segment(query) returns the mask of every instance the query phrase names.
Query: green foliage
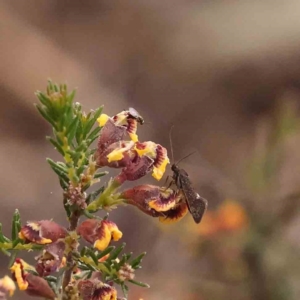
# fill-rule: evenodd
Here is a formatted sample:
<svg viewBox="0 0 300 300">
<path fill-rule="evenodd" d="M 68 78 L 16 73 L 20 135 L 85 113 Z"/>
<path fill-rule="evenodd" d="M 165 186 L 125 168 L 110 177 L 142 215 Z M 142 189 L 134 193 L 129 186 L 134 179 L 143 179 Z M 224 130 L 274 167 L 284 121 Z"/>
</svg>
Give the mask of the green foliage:
<svg viewBox="0 0 300 300">
<path fill-rule="evenodd" d="M 83 247 L 80 253 L 76 253 L 74 257 L 78 264 L 78 268 L 83 271 L 78 277 L 81 278 L 90 278 L 93 272 L 101 272 L 102 276 L 102 280 L 105 282 L 110 281 L 116 282 L 114 283 L 121 285 L 123 292 L 128 290 L 128 288 L 124 281 L 120 280 L 119 272 L 125 265 L 130 266 L 133 270 L 141 268 L 141 263 L 143 258 L 146 254 L 145 252 L 133 259 L 131 259 L 132 253 L 125 253 L 120 255 L 124 249 L 127 244 L 123 243 L 117 247 L 111 246 L 107 248 L 103 251 L 98 251 L 94 249 L 87 247 Z M 148 284 L 129 279 L 126 281 L 139 286 L 145 287 L 149 287 Z M 103 261 L 98 261 L 102 258 L 109 254 L 108 258 Z"/>
<path fill-rule="evenodd" d="M 101 130 L 99 126 L 94 128 L 97 118 L 101 115 L 102 107 L 91 111 L 86 115 L 82 110 L 80 103 L 74 103 L 75 91 L 68 93 L 67 86 L 63 85 L 58 86 L 49 81 L 46 93 L 38 91 L 36 94 L 40 102 L 36 106 L 42 117 L 52 125 L 53 129 L 53 135 L 46 137 L 55 148 L 64 158 L 64 162 L 55 162 L 49 158 L 47 160 L 51 167 L 58 176 L 62 188 L 66 188 L 70 182 L 77 184 L 81 182 L 80 175 L 84 174 L 92 162 L 91 162 L 93 151 L 90 147 L 93 142 L 98 138 Z M 85 187 L 89 186 L 92 180 L 101 177 L 101 175 L 91 174 L 96 176 L 90 178 L 88 182 L 85 182 Z"/>
</svg>

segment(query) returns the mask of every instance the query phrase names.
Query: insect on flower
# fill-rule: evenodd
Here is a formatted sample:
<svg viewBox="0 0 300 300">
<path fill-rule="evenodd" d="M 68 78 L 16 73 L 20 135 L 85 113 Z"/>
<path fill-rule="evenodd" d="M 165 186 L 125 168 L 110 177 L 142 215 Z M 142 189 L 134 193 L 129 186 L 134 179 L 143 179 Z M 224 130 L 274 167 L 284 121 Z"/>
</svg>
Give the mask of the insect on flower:
<svg viewBox="0 0 300 300">
<path fill-rule="evenodd" d="M 206 210 L 208 205 L 208 201 L 202 197 L 195 191 L 193 187 L 190 179 L 187 172 L 183 169 L 178 167 L 179 162 L 191 155 L 190 153 L 189 155 L 183 158 L 176 163 L 172 163 L 171 169 L 173 172 L 172 180 L 171 184 L 175 184 L 178 189 L 181 190 L 184 195 L 188 208 L 194 220 L 197 224 L 200 223 L 203 216 Z M 170 145 L 171 149 L 172 159 L 174 161 L 173 149 L 171 135 L 170 131 Z"/>
<path fill-rule="evenodd" d="M 128 116 L 132 118 L 133 119 L 134 119 L 141 125 L 143 125 L 145 121 L 144 120 L 142 116 L 133 108 L 129 107 L 128 112 Z"/>
</svg>

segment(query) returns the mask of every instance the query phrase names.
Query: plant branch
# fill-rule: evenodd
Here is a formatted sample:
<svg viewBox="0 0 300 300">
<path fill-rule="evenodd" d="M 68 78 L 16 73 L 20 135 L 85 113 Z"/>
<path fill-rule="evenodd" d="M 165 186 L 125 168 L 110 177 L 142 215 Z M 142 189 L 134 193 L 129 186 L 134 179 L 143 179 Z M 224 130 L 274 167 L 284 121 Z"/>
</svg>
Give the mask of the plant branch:
<svg viewBox="0 0 300 300">
<path fill-rule="evenodd" d="M 66 289 L 66 288 L 69 284 L 71 280 L 73 270 L 76 264 L 76 263 L 73 258 L 73 252 L 75 249 L 77 247 L 71 244 L 70 247 L 66 262 L 67 266 L 63 279 L 62 288 L 63 295 L 63 299 L 68 299 L 68 295 Z M 71 215 L 69 219 L 69 231 L 75 231 L 78 225 L 79 220 L 81 213 L 77 210 L 71 214 Z"/>
</svg>

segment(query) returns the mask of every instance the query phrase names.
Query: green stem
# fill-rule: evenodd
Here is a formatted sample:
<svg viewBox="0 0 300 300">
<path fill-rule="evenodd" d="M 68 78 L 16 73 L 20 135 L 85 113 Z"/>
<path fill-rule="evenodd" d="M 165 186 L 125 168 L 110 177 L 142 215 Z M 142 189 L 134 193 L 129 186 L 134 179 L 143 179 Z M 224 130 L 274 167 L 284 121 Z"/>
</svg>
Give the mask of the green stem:
<svg viewBox="0 0 300 300">
<path fill-rule="evenodd" d="M 28 250 L 26 251 L 33 250 L 40 250 L 44 247 L 42 245 L 32 244 L 33 243 L 25 244 L 17 244 L 14 248 L 12 244 L 13 243 L 0 243 L 0 249 L 9 250 Z"/>
<path fill-rule="evenodd" d="M 87 210 L 91 212 L 96 210 L 102 207 L 108 207 L 115 203 L 116 202 L 115 199 L 112 198 L 112 195 L 121 185 L 120 181 L 114 179 L 113 181 L 112 179 L 108 185 L 108 186 L 98 198 L 88 205 Z"/>
</svg>

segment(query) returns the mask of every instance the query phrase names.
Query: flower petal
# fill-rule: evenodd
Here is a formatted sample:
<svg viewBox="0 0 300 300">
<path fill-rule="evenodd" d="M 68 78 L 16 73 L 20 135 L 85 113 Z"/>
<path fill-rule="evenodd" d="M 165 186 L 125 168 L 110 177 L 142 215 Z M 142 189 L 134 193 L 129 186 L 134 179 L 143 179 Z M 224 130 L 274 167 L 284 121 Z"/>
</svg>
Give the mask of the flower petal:
<svg viewBox="0 0 300 300">
<path fill-rule="evenodd" d="M 153 217 L 157 217 L 161 214 L 160 213 L 150 207 L 149 204 L 150 201 L 159 200 L 160 198 L 160 187 L 152 185 L 140 185 L 127 190 L 126 190 L 122 192 L 120 197 L 121 197 L 126 200 L 126 203 L 130 204 L 135 206 L 145 213 Z"/>
<path fill-rule="evenodd" d="M 55 299 L 56 295 L 55 294 L 48 284 L 48 283 L 45 279 L 38 276 L 36 276 L 30 273 L 26 274 L 26 279 L 28 283 L 28 287 L 26 290 L 27 295 L 42 297 L 48 299 Z"/>
<path fill-rule="evenodd" d="M 13 295 L 16 288 L 14 281 L 8 276 L 4 276 L 4 277 L 0 279 L 0 297 L 2 292 L 6 294 L 7 292 L 11 298 L 12 294 Z"/>
<path fill-rule="evenodd" d="M 81 298 L 84 300 L 117 300 L 117 292 L 115 288 L 98 280 L 99 279 L 96 279 L 92 280 L 81 280 L 78 284 L 78 289 L 80 293 Z"/>
<path fill-rule="evenodd" d="M 100 127 L 106 126 L 105 125 L 110 118 L 109 116 L 105 114 L 101 114 L 99 118 L 97 120 L 99 124 Z"/>
<path fill-rule="evenodd" d="M 24 263 L 26 263 L 21 259 L 16 259 L 16 260 L 10 269 L 12 273 L 14 279 L 17 283 L 18 286 L 20 290 L 26 290 L 28 287 L 28 283 L 25 279 Z"/>
<path fill-rule="evenodd" d="M 159 197 L 150 201 L 149 202 L 149 206 L 153 209 L 159 212 L 164 212 L 169 210 L 175 207 L 176 204 L 177 196 L 175 191 L 171 189 L 167 189 L 161 188 L 160 191 Z"/>
<path fill-rule="evenodd" d="M 117 147 L 111 152 L 107 155 L 107 158 L 109 163 L 114 161 L 118 161 L 124 158 L 124 153 L 128 152 L 129 150 L 133 148 L 134 144 L 134 142 L 125 142 L 121 143 L 119 142 Z M 114 145 L 116 144 L 115 142 Z"/>
<path fill-rule="evenodd" d="M 187 214 L 188 210 L 187 204 L 184 202 L 180 202 L 175 208 L 168 211 L 164 213 L 164 216 L 160 216 L 159 219 L 160 222 L 167 224 L 179 221 L 180 220 Z"/>
<path fill-rule="evenodd" d="M 112 239 L 115 241 L 119 240 L 122 236 L 122 232 L 118 228 L 116 224 L 111 221 L 105 220 L 88 219 L 81 223 L 77 229 L 77 233 L 83 237 L 86 241 L 94 245 L 94 247 L 101 251 L 106 249 Z"/>
<path fill-rule="evenodd" d="M 36 266 L 36 270 L 39 274 L 39 275 L 43 277 L 57 271 L 61 266 L 65 248 L 65 242 L 63 241 L 58 241 L 56 242 L 46 246 L 42 253 L 37 259 L 38 261 Z"/>
<path fill-rule="evenodd" d="M 53 240 L 42 237 L 40 233 L 41 229 L 40 224 L 39 224 L 36 222 L 27 222 L 27 225 L 23 226 L 19 234 L 19 238 L 31 242 L 38 244 L 48 244 L 53 242 L 51 241 Z"/>
<path fill-rule="evenodd" d="M 107 225 L 106 225 L 102 223 L 102 224 L 99 228 L 97 232 L 98 232 L 98 237 L 95 242 L 94 245 L 95 248 L 101 251 L 102 251 L 108 247 L 111 240 L 111 233 Z"/>
<path fill-rule="evenodd" d="M 98 283 L 95 290 L 94 289 L 93 298 L 91 299 L 108 300 L 117 300 L 117 292 L 115 288 L 107 284 L 101 282 L 99 283 Z"/>
<path fill-rule="evenodd" d="M 101 222 L 104 223 L 108 228 L 111 234 L 112 239 L 115 241 L 117 241 L 122 238 L 123 233 L 120 231 L 115 223 L 111 221 L 106 220 Z"/>
<path fill-rule="evenodd" d="M 140 143 L 136 143 L 135 149 L 140 157 L 147 156 L 153 159 L 154 161 L 153 166 L 154 166 L 152 175 L 156 180 L 160 180 L 164 174 L 166 169 L 167 164 L 169 163 L 169 159 L 167 156 L 167 150 L 159 144 L 155 144 L 154 142 L 148 141 L 149 142 Z"/>
<path fill-rule="evenodd" d="M 153 165 L 153 161 L 150 157 L 146 156 L 140 157 L 137 156 L 134 160 L 130 160 L 122 171 L 122 175 L 126 177 L 126 180 L 130 181 L 134 181 L 139 179 L 141 178 L 150 172 Z"/>
<path fill-rule="evenodd" d="M 140 157 L 141 157 L 145 155 L 150 156 L 148 157 L 155 158 L 156 156 L 156 150 L 157 144 L 151 141 L 147 141 L 149 142 L 142 142 L 144 143 L 138 142 L 137 143 L 136 142 L 135 149 Z"/>
<path fill-rule="evenodd" d="M 129 135 L 131 139 L 133 142 L 137 142 L 138 140 L 138 135 L 134 133 L 129 133 Z"/>
<path fill-rule="evenodd" d="M 126 136 L 128 136 L 128 134 L 125 127 L 115 125 L 113 121 L 109 118 L 106 123 L 102 129 L 101 132 L 98 142 L 98 148 L 96 154 L 96 160 L 103 155 L 103 152 L 112 144 L 116 142 L 118 142 L 122 140 L 127 140 Z"/>
<path fill-rule="evenodd" d="M 65 229 L 56 223 L 52 221 L 44 220 L 40 221 L 35 221 L 27 222 L 27 224 L 21 228 L 21 230 L 19 233 L 19 238 L 28 241 L 26 242 L 30 242 L 43 245 L 51 243 L 56 241 L 60 238 L 64 238 L 65 237 L 67 233 Z"/>
</svg>

